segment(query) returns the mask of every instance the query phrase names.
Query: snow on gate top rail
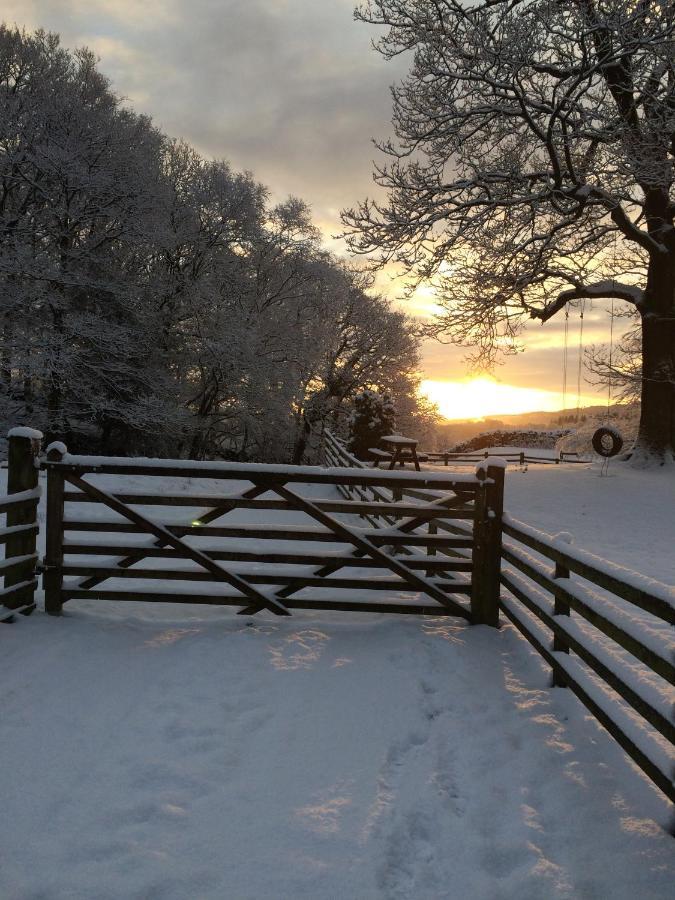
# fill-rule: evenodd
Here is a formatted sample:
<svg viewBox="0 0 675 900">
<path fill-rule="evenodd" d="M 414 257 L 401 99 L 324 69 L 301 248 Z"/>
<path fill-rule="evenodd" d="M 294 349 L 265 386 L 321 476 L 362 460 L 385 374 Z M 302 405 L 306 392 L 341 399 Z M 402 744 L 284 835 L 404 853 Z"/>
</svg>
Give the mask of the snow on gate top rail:
<svg viewBox="0 0 675 900">
<path fill-rule="evenodd" d="M 370 484 L 382 486 L 410 486 L 440 490 L 454 490 L 458 484 L 465 488 L 476 488 L 485 483 L 472 474 L 454 474 L 451 478 L 441 473 L 395 472 L 357 468 L 303 466 L 166 459 L 113 457 L 66 454 L 59 459 L 43 460 L 40 467 L 82 473 L 186 476 L 228 480 L 280 481 L 280 477 L 287 482 L 337 484 L 358 484 L 366 481 Z"/>
</svg>

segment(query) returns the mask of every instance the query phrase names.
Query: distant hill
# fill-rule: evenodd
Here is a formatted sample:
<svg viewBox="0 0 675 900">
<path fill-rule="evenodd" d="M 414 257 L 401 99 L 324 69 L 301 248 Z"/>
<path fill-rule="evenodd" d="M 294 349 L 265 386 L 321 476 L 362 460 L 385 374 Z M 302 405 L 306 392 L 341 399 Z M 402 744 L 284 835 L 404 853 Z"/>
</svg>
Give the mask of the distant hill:
<svg viewBox="0 0 675 900">
<path fill-rule="evenodd" d="M 523 429 L 547 431 L 561 429 L 574 429 L 588 421 L 595 422 L 605 419 L 607 412 L 607 406 L 599 404 L 582 408 L 579 414 L 579 422 L 577 423 L 577 407 L 554 411 L 540 411 L 486 418 L 481 420 L 443 420 L 436 426 L 435 441 L 435 449 L 447 449 L 459 443 L 468 441 L 480 434 L 490 431 Z M 620 417 L 624 414 L 625 407 L 617 404 L 611 407 L 611 416 Z"/>
</svg>

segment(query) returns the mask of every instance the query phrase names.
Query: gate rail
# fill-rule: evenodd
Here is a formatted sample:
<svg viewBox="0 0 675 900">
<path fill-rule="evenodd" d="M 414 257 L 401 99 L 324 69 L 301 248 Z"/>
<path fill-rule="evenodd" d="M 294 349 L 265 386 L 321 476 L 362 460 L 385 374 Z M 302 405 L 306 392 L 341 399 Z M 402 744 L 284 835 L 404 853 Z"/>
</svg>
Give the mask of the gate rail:
<svg viewBox="0 0 675 900">
<path fill-rule="evenodd" d="M 497 590 L 490 610 L 486 564 L 476 573 L 476 554 L 481 559 L 494 550 L 488 539 L 495 527 L 490 515 L 495 484 L 469 475 L 366 471 L 358 467 L 322 469 L 315 467 L 72 456 L 59 444 L 50 447 L 42 466 L 47 472 L 47 539 L 44 566 L 45 608 L 56 615 L 70 598 L 145 600 L 242 606 L 241 613 L 252 614 L 264 608 L 283 616 L 293 608 L 350 610 L 459 616 L 479 623 L 497 615 Z M 112 476 L 102 485 L 100 476 L 124 475 L 218 480 L 224 494 L 166 494 L 165 486 L 136 493 L 118 489 Z M 303 495 L 296 485 L 323 485 L 360 498 L 356 501 Z M 155 507 L 194 508 L 199 512 L 183 521 L 156 519 Z M 473 523 L 473 529 L 457 535 L 441 533 L 437 523 L 448 516 Z M 198 583 L 197 589 L 162 590 L 151 590 L 152 581 Z M 298 514 L 298 526 L 272 520 L 277 512 Z M 385 528 L 373 528 L 372 522 L 380 520 L 383 496 L 388 496 Z M 250 523 L 230 514 L 255 511 L 256 521 Z M 106 507 L 115 518 L 79 512 Z M 305 596 L 306 589 L 331 592 L 323 596 Z M 152 536 L 152 543 L 138 544 L 138 535 Z M 296 543 L 319 545 L 318 553 Z M 220 539 L 219 546 L 204 546 L 210 539 Z M 122 580 L 122 586 L 108 584 L 111 579 Z M 86 541 L 72 536 L 85 531 Z M 120 543 L 114 535 L 129 535 Z M 473 550 L 474 558 L 459 553 Z"/>
</svg>

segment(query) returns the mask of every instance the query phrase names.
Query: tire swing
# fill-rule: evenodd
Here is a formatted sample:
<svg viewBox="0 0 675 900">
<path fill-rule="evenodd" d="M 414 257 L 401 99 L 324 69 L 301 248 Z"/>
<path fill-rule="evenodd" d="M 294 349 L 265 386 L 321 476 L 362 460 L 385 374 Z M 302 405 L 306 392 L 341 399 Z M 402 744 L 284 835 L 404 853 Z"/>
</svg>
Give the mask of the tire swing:
<svg viewBox="0 0 675 900">
<path fill-rule="evenodd" d="M 615 314 L 614 309 L 614 300 L 612 299 L 610 318 L 610 331 L 609 368 L 606 425 L 597 429 L 592 438 L 592 445 L 595 452 L 604 459 L 600 475 L 608 475 L 609 460 L 619 454 L 623 446 L 623 437 L 618 429 L 609 424 L 611 413 L 612 383 L 613 328 Z"/>
<path fill-rule="evenodd" d="M 616 428 L 603 426 L 597 429 L 593 435 L 592 440 L 592 445 L 595 452 L 600 456 L 606 459 L 616 456 L 621 450 L 623 446 L 623 439 L 620 433 Z"/>
</svg>

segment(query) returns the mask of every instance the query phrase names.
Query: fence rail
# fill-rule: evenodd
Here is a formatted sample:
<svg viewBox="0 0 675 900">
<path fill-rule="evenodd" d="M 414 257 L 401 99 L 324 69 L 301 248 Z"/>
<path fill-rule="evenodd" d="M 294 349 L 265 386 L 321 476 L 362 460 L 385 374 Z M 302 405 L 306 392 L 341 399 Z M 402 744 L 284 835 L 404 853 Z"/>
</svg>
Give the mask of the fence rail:
<svg viewBox="0 0 675 900">
<path fill-rule="evenodd" d="M 673 746 L 675 742 L 675 726 L 667 693 L 675 681 L 672 644 L 668 634 L 660 645 L 657 630 L 648 629 L 629 612 L 632 606 L 669 625 L 675 624 L 675 596 L 667 587 L 596 558 L 583 551 L 561 547 L 561 541 L 506 517 L 503 525 L 504 533 L 510 540 L 504 544 L 501 580 L 508 593 L 499 604 L 505 615 L 552 667 L 554 685 L 569 687 L 645 773 L 675 803 Z M 548 570 L 544 560 L 554 563 L 553 573 Z M 651 673 L 647 679 L 639 674 L 645 671 Z M 666 740 L 655 738 L 650 729 Z M 636 718 L 644 726 L 636 728 Z M 571 580 L 574 573 L 582 580 Z"/>
<path fill-rule="evenodd" d="M 655 624 L 675 625 L 675 590 L 566 544 L 566 538 L 549 536 L 504 514 L 500 524 L 502 564 L 498 577 L 503 588 L 498 607 L 552 668 L 554 686 L 569 687 L 630 757 L 669 799 L 675 803 L 674 762 L 675 726 L 668 690 L 675 682 L 675 659 L 669 630 L 649 628 L 630 614 L 633 607 L 653 618 Z M 326 435 L 326 456 L 336 465 L 361 466 L 334 435 Z M 466 523 L 440 520 L 433 521 L 434 530 L 451 530 L 453 534 L 467 534 Z M 418 500 L 428 496 L 427 491 L 411 491 Z M 385 491 L 379 499 L 383 502 L 393 499 Z"/>
<path fill-rule="evenodd" d="M 580 464 L 588 462 L 580 458 L 577 452 L 568 452 L 560 451 L 557 456 L 541 456 L 521 451 L 490 451 L 486 450 L 473 452 L 433 451 L 422 451 L 425 457 L 431 462 L 442 462 L 446 467 L 450 464 L 478 464 L 483 458 L 494 457 L 502 458 L 508 463 L 523 465 L 531 463 L 556 464 L 565 463 Z"/>
<path fill-rule="evenodd" d="M 29 429 L 16 429 L 8 435 L 8 494 L 0 497 L 0 516 L 5 516 L 5 526 L 0 528 L 0 545 L 4 545 L 4 559 L 0 560 L 0 575 L 3 579 L 3 586 L 0 590 L 0 622 L 11 622 L 16 613 L 30 614 L 35 608 L 34 593 L 37 586 L 36 572 L 38 557 L 36 550 L 36 540 L 38 532 L 38 517 L 37 512 L 40 495 L 36 462 L 39 452 L 41 435 Z"/>
</svg>

